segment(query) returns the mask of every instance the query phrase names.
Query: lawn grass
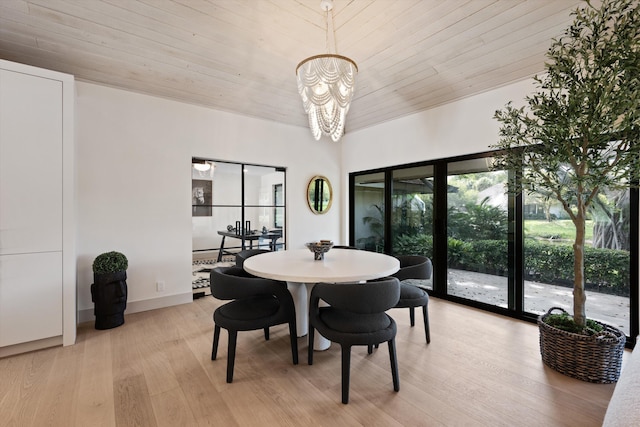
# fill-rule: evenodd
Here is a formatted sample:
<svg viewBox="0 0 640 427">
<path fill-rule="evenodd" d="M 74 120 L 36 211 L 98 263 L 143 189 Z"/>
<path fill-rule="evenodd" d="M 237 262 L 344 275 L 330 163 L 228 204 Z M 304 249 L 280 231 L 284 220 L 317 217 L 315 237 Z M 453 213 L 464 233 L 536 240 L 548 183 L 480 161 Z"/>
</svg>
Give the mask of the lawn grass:
<svg viewBox="0 0 640 427">
<path fill-rule="evenodd" d="M 575 237 L 575 228 L 571 220 L 556 220 L 549 222 L 545 220 L 525 220 L 524 226 L 525 228 L 525 238 L 546 239 L 573 241 Z M 593 237 L 593 220 L 587 220 L 585 228 L 586 235 L 585 237 L 587 241 L 591 241 Z"/>
</svg>

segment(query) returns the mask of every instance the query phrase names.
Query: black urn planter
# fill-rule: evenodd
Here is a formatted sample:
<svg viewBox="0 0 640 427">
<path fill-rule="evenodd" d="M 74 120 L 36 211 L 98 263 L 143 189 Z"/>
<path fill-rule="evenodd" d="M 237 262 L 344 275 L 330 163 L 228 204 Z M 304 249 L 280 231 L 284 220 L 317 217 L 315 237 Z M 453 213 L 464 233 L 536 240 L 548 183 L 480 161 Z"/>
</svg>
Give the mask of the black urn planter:
<svg viewBox="0 0 640 427">
<path fill-rule="evenodd" d="M 126 308 L 127 296 L 126 271 L 101 274 L 94 274 L 94 282 L 91 286 L 92 301 L 94 302 L 95 329 L 101 330 L 114 328 L 124 324 L 124 312 Z"/>
</svg>

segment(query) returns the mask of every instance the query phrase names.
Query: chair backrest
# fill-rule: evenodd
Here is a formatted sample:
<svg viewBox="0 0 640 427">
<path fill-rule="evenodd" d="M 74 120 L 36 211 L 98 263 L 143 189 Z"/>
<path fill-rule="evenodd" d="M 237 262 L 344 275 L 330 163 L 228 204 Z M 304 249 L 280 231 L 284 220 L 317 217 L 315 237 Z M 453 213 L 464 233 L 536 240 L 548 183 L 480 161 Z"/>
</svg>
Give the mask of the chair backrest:
<svg viewBox="0 0 640 427">
<path fill-rule="evenodd" d="M 270 252 L 270 250 L 266 249 L 246 249 L 248 250 L 243 250 L 237 253 L 236 256 L 235 263 L 236 261 L 236 267 L 238 267 L 242 268 L 245 260 L 250 257 L 264 253 Z"/>
<path fill-rule="evenodd" d="M 332 249 L 345 249 L 358 250 L 360 249 L 354 246 L 342 245 L 336 245 L 332 247 L 334 248 Z"/>
<path fill-rule="evenodd" d="M 431 279 L 432 271 L 432 261 L 427 257 L 419 255 L 396 255 L 400 263 L 400 270 L 392 275 L 400 280 L 411 279 L 422 279 L 424 280 Z"/>
<path fill-rule="evenodd" d="M 240 267 L 215 267 L 210 274 L 210 287 L 212 296 L 218 299 L 225 300 L 239 299 L 259 295 L 274 295 L 279 298 L 290 294 L 282 282 L 256 277 L 250 274 Z"/>
<path fill-rule="evenodd" d="M 315 285 L 312 291 L 311 298 L 312 305 L 314 305 L 314 298 L 319 298 L 323 300 L 333 307 L 356 313 L 362 314 L 381 313 L 393 307 L 398 303 L 400 295 L 400 287 L 399 280 L 394 277 L 384 277 L 386 278 L 371 280 L 361 284 L 334 284 L 320 283 Z"/>
</svg>

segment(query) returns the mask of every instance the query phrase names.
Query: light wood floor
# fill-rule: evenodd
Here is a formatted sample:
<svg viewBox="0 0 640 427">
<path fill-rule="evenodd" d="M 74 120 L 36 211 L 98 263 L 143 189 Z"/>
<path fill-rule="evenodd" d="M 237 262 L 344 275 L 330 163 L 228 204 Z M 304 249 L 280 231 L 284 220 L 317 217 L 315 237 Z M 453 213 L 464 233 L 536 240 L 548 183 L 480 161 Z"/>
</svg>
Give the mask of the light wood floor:
<svg viewBox="0 0 640 427">
<path fill-rule="evenodd" d="M 0 359 L 0 426 L 203 426 L 307 426 L 316 425 L 347 426 L 600 426 L 614 385 L 591 384 L 571 379 L 545 367 L 539 358 L 537 326 L 432 298 L 430 303 L 431 345 L 425 345 L 422 325 L 410 329 L 407 310 L 390 310 L 399 327 L 397 341 L 400 372 L 400 392 L 393 392 L 386 345 L 368 356 L 364 347 L 352 351 L 350 404 L 340 404 L 340 348 L 334 344 L 328 351 L 315 353 L 313 367 L 306 364 L 306 339 L 299 338 L 300 365 L 292 365 L 286 325 L 272 328 L 270 341 L 263 340 L 262 331 L 239 333 L 234 383 L 225 383 L 227 334 L 223 331 L 217 361 L 210 361 L 213 310 L 219 303 L 210 296 L 185 305 L 127 315 L 125 325 L 108 331 L 94 331 L 92 322 L 80 325 L 77 344 Z"/>
</svg>

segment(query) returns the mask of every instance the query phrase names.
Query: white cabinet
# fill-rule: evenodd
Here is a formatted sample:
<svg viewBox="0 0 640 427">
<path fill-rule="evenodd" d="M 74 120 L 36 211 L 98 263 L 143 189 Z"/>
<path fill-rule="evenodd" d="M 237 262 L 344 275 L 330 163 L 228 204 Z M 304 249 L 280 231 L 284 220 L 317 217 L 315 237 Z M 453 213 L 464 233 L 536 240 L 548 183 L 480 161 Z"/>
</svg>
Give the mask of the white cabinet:
<svg viewBox="0 0 640 427">
<path fill-rule="evenodd" d="M 41 346 L 75 343 L 76 330 L 76 311 L 74 209 L 75 204 L 73 116 L 74 94 L 73 76 L 0 60 L 0 356 L 20 351 L 19 344 L 32 343 L 25 350 L 34 349 L 33 342 L 41 342 Z"/>
<path fill-rule="evenodd" d="M 62 136 L 62 82 L 11 71 L 0 70 L 0 201 L 0 255 L 22 253 L 62 251 Z"/>
<path fill-rule="evenodd" d="M 43 253 L 8 255 L 0 256 L 0 317 L 0 343 L 5 346 L 54 337 L 62 335 L 62 259 L 61 252 L 48 252 Z"/>
</svg>

